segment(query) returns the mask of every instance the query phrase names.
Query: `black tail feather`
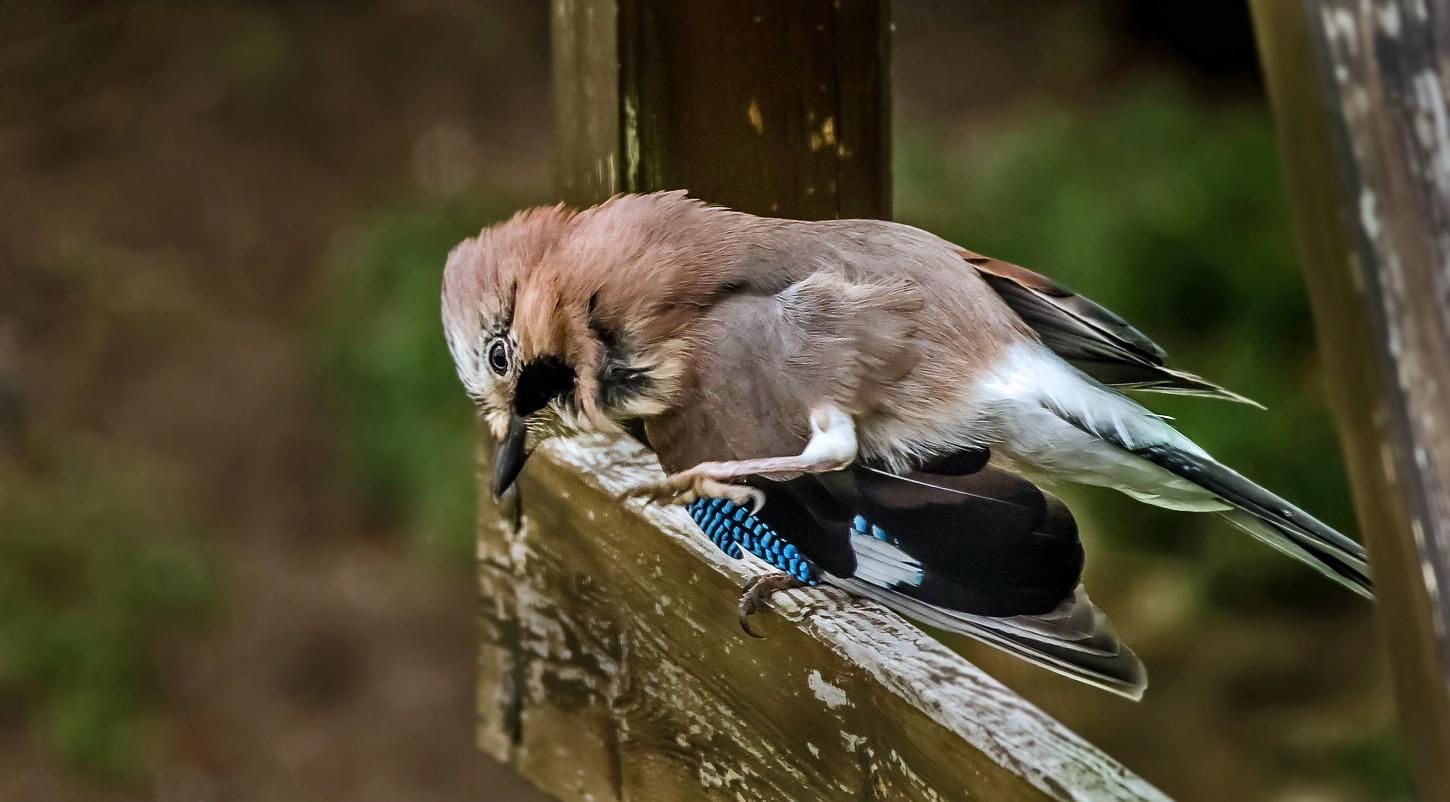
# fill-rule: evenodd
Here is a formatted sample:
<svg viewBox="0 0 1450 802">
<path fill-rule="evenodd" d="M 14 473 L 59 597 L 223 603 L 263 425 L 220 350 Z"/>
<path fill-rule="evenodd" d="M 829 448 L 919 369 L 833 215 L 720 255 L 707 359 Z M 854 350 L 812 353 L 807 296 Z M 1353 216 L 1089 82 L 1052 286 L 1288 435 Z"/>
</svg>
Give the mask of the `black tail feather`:
<svg viewBox="0 0 1450 802">
<path fill-rule="evenodd" d="M 1365 551 L 1362 546 L 1296 507 L 1207 456 L 1164 444 L 1136 449 L 1135 453 L 1167 470 L 1212 492 L 1221 500 L 1236 509 L 1222 514 L 1227 520 L 1255 537 L 1309 565 L 1364 596 L 1373 598 L 1373 587 Z"/>
</svg>

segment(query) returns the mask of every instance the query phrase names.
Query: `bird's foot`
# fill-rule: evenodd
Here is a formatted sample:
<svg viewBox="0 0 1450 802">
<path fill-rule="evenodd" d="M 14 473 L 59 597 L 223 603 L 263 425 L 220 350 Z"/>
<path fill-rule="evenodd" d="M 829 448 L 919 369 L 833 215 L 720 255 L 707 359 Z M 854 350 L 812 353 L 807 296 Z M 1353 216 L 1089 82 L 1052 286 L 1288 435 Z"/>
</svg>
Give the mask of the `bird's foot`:
<svg viewBox="0 0 1450 802">
<path fill-rule="evenodd" d="M 759 512 L 765 502 L 765 494 L 758 489 L 744 485 L 725 483 L 698 467 L 667 476 L 664 480 L 639 485 L 626 492 L 626 496 L 644 498 L 650 501 L 688 504 L 699 498 L 715 498 L 727 500 L 750 510 L 752 515 Z"/>
<path fill-rule="evenodd" d="M 739 622 L 744 632 L 755 639 L 765 637 L 752 630 L 749 624 L 749 618 L 761 610 L 768 597 L 777 591 L 806 587 L 807 583 L 794 576 L 782 572 L 761 575 L 750 580 L 742 590 L 738 606 Z"/>
</svg>

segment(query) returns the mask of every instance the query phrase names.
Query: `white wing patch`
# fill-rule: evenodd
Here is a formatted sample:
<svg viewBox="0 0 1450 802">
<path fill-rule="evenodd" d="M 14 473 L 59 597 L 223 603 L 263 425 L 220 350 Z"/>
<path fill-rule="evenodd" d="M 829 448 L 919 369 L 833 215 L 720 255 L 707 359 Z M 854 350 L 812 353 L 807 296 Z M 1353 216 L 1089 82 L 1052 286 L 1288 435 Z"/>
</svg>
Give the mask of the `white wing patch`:
<svg viewBox="0 0 1450 802">
<path fill-rule="evenodd" d="M 922 584 L 923 574 L 920 563 L 888 540 L 888 536 L 877 527 L 872 526 L 859 516 L 854 521 L 851 532 L 851 541 L 857 560 L 857 566 L 854 578 L 885 588 L 903 585 L 918 587 Z"/>
</svg>

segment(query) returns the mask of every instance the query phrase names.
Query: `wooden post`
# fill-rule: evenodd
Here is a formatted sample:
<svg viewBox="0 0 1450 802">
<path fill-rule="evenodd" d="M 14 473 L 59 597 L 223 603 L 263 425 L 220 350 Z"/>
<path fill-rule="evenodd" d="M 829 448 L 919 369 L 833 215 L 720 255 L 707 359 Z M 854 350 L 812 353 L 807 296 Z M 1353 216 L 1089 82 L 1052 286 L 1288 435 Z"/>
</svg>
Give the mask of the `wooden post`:
<svg viewBox="0 0 1450 802">
<path fill-rule="evenodd" d="M 481 632 L 479 744 L 560 800 L 787 800 L 984 799 L 1018 802 L 1055 800 L 1163 800 L 1161 794 L 1001 685 L 891 612 L 828 588 L 777 594 L 773 612 L 758 621 L 770 639 L 756 642 L 739 631 L 734 611 L 741 584 L 761 567 L 730 559 L 714 548 L 680 508 L 619 501 L 622 490 L 659 473 L 653 458 L 631 442 L 582 437 L 549 442 L 533 456 L 518 482 L 521 504 L 497 506 L 488 500 L 487 432 L 479 442 Z M 887 61 L 889 24 L 885 4 L 874 0 L 553 0 L 558 193 L 572 204 L 592 204 L 618 191 L 684 187 L 697 196 L 749 211 L 795 217 L 882 216 L 889 214 Z"/>
<path fill-rule="evenodd" d="M 888 56 L 889 22 L 886 2 L 879 0 L 708 0 L 699 3 L 662 0 L 555 0 L 553 4 L 556 117 L 556 183 L 560 196 L 571 205 L 593 205 L 616 193 L 687 188 L 691 195 L 755 214 L 804 219 L 890 217 Z"/>
<path fill-rule="evenodd" d="M 1445 627 L 1450 615 L 1450 125 L 1446 97 L 1450 79 L 1450 3 L 1443 0 L 1252 0 L 1255 24 L 1281 143 L 1320 340 L 1377 587 L 1381 617 L 1394 664 L 1401 725 L 1424 799 L 1450 800 L 1450 644 Z"/>
</svg>

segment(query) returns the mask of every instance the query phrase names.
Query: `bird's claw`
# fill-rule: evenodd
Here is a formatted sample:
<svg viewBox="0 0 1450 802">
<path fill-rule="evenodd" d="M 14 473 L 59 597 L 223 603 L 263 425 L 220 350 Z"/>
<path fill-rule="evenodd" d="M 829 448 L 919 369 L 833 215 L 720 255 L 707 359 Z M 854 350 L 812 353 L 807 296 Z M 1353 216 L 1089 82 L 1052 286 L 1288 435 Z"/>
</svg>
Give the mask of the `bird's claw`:
<svg viewBox="0 0 1450 802">
<path fill-rule="evenodd" d="M 643 484 L 626 491 L 626 496 L 642 498 L 652 502 L 665 502 L 679 504 L 688 504 L 699 498 L 715 498 L 724 499 L 749 510 L 752 515 L 757 514 L 765 505 L 765 494 L 758 489 L 744 485 L 726 483 L 702 474 L 685 471 L 667 477 L 661 481 Z"/>
<path fill-rule="evenodd" d="M 762 638 L 766 637 L 753 631 L 749 624 L 749 618 L 761 610 L 768 596 L 777 591 L 804 587 L 805 583 L 796 577 L 785 573 L 772 573 L 758 576 L 750 580 L 742 590 L 738 605 L 739 622 L 743 631 L 752 638 Z"/>
</svg>

